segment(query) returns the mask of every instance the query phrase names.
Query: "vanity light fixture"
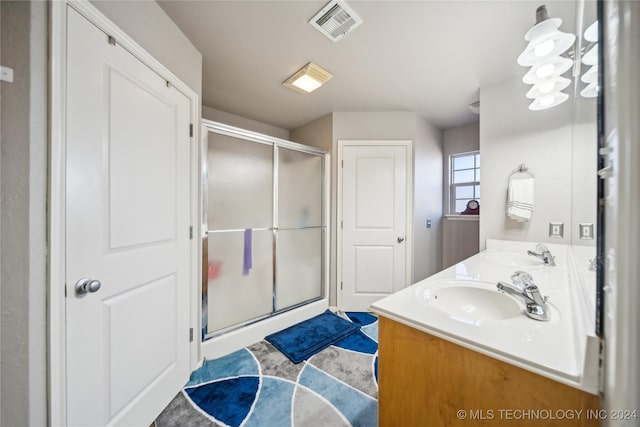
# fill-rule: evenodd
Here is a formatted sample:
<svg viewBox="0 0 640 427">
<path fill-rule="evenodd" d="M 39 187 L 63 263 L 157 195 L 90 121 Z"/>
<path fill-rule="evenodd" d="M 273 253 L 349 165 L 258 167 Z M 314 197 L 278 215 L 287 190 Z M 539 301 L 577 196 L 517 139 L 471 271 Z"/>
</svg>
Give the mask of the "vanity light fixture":
<svg viewBox="0 0 640 427">
<path fill-rule="evenodd" d="M 598 91 L 597 81 L 598 73 L 598 21 L 596 21 L 584 31 L 584 40 L 593 44 L 582 58 L 582 63 L 585 65 L 592 66 L 581 76 L 581 81 L 587 84 L 585 88 L 581 90 L 580 95 L 586 98 L 592 98 L 597 97 Z"/>
<path fill-rule="evenodd" d="M 527 92 L 526 96 L 527 98 L 534 99 L 548 96 L 550 94 L 561 91 L 570 85 L 571 80 L 567 78 L 563 77 L 557 77 L 542 81 L 536 84 Z"/>
<path fill-rule="evenodd" d="M 560 91 L 569 86 L 571 80 L 560 76 L 570 69 L 573 65 L 573 60 L 560 56 L 575 44 L 575 35 L 558 30 L 563 21 L 559 18 L 548 18 L 546 6 L 542 5 L 536 9 L 536 23 L 525 35 L 525 40 L 529 42 L 527 46 L 517 60 L 519 65 L 531 68 L 522 79 L 524 83 L 534 85 L 527 93 L 527 97 L 534 100 L 528 107 L 532 110 L 540 110 L 550 108 L 560 104 L 568 99 L 568 95 Z"/>
<path fill-rule="evenodd" d="M 289 87 L 297 92 L 305 94 L 310 93 L 319 88 L 323 84 L 332 78 L 332 74 L 315 64 L 310 62 L 283 82 L 283 85 Z"/>
<path fill-rule="evenodd" d="M 558 30 L 562 22 L 561 18 L 548 18 L 546 6 L 542 5 L 536 10 L 536 23 L 525 35 L 525 39 L 530 43 L 518 58 L 518 64 L 522 66 L 531 66 L 542 60 L 555 57 L 560 55 L 567 51 L 575 43 L 575 35 L 569 33 L 565 33 Z"/>
</svg>

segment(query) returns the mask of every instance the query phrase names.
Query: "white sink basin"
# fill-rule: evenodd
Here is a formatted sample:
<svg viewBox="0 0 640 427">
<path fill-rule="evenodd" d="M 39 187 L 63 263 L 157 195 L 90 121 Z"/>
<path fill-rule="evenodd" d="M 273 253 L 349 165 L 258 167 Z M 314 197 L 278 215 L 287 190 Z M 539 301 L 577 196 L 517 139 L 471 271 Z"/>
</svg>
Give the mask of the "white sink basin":
<svg viewBox="0 0 640 427">
<path fill-rule="evenodd" d="M 531 256 L 524 254 L 517 254 L 506 252 L 486 252 L 480 255 L 481 260 L 490 262 L 496 264 L 518 268 L 544 267 L 543 261 Z"/>
<path fill-rule="evenodd" d="M 481 321 L 502 320 L 514 318 L 523 314 L 523 308 L 516 299 L 498 291 L 495 284 L 484 282 L 447 281 L 419 288 L 417 291 L 423 302 L 457 320 L 469 323 L 476 323 Z"/>
</svg>

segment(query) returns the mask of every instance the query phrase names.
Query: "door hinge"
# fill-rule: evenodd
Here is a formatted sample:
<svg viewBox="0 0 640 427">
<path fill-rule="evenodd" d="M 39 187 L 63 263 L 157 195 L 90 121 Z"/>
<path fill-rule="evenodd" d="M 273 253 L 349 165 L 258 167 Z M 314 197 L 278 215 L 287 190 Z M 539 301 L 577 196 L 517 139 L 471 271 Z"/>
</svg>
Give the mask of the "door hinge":
<svg viewBox="0 0 640 427">
<path fill-rule="evenodd" d="M 341 163 L 341 168 L 345 167 L 344 166 L 344 160 L 342 160 Z"/>
<path fill-rule="evenodd" d="M 343 287 L 343 283 L 341 280 L 341 288 L 340 288 L 342 291 Z"/>
<path fill-rule="evenodd" d="M 343 229 L 343 221 L 341 221 L 341 229 Z"/>
<path fill-rule="evenodd" d="M 193 226 L 190 226 L 189 229 L 189 237 L 191 241 L 193 238 Z"/>
<path fill-rule="evenodd" d="M 190 328 L 189 335 L 190 339 L 189 337 L 189 342 L 193 342 L 194 336 L 194 332 L 193 328 Z"/>
<path fill-rule="evenodd" d="M 192 137 L 193 137 L 193 133 L 194 127 L 193 129 L 193 124 L 190 124 L 189 127 L 189 136 Z"/>
</svg>

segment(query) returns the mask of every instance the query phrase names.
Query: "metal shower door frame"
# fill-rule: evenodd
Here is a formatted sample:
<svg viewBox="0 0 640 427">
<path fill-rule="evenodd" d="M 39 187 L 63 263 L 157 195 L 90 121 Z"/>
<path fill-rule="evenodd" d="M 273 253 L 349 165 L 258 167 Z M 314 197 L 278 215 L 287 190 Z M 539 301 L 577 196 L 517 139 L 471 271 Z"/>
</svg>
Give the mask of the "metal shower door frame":
<svg viewBox="0 0 640 427">
<path fill-rule="evenodd" d="M 201 144 L 200 148 L 201 168 L 200 199 L 202 204 L 201 209 L 202 219 L 201 223 L 202 277 L 201 300 L 201 338 L 203 342 L 207 340 L 271 317 L 326 298 L 327 291 L 326 286 L 327 276 L 325 267 L 327 262 L 326 249 L 328 244 L 327 221 L 328 183 L 326 177 L 327 160 L 328 154 L 324 151 L 316 148 L 212 121 L 203 119 L 201 129 Z M 273 172 L 272 187 L 273 191 L 272 216 L 272 227 L 253 229 L 257 231 L 272 231 L 273 245 L 273 251 L 272 302 L 271 313 L 254 318 L 214 331 L 208 331 L 208 235 L 218 232 L 241 231 L 243 230 L 208 230 L 208 141 L 209 133 L 215 133 L 273 147 Z M 278 230 L 312 229 L 318 228 L 322 229 L 321 242 L 321 282 L 320 296 L 312 298 L 282 309 L 276 309 L 277 303 L 277 258 Z M 278 190 L 279 170 L 279 148 L 283 148 L 320 157 L 322 162 L 321 179 L 321 225 L 308 227 L 287 227 L 279 228 L 278 204 L 279 198 Z"/>
</svg>

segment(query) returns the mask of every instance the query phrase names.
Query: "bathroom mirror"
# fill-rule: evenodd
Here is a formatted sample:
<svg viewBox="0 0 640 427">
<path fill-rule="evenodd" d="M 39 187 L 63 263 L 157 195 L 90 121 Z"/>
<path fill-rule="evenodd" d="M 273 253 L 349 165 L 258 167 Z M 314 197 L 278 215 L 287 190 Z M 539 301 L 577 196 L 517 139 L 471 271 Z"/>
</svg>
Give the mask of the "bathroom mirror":
<svg viewBox="0 0 640 427">
<path fill-rule="evenodd" d="M 581 81 L 582 75 L 591 68 L 582 64 L 562 75 L 571 79 L 571 85 L 563 91 L 570 95 L 568 101 L 551 108 L 535 111 L 528 109 L 532 101 L 525 96 L 531 86 L 523 83 L 522 78 L 529 69 L 523 67 L 512 77 L 503 81 L 480 87 L 480 149 L 482 160 L 480 235 L 480 250 L 484 249 L 487 238 L 563 244 L 591 248 L 595 256 L 596 214 L 596 98 L 585 98 L 581 94 L 586 85 Z M 532 218 L 527 222 L 520 222 L 507 218 L 504 212 L 508 177 L 522 163 L 535 175 L 535 199 Z M 562 18 L 561 31 L 575 33 L 577 37 L 576 46 L 590 49 L 593 43 L 583 43 L 583 32 L 596 19 L 595 2 L 579 0 L 575 2 L 551 2 L 547 4 L 549 16 Z M 549 236 L 550 223 L 563 223 L 563 236 L 559 238 Z M 587 238 L 580 238 L 580 224 L 593 225 Z M 518 42 L 523 50 L 527 43 L 523 39 Z M 535 11 L 533 7 L 531 22 L 533 26 Z M 569 55 L 582 55 L 571 51 Z"/>
</svg>

